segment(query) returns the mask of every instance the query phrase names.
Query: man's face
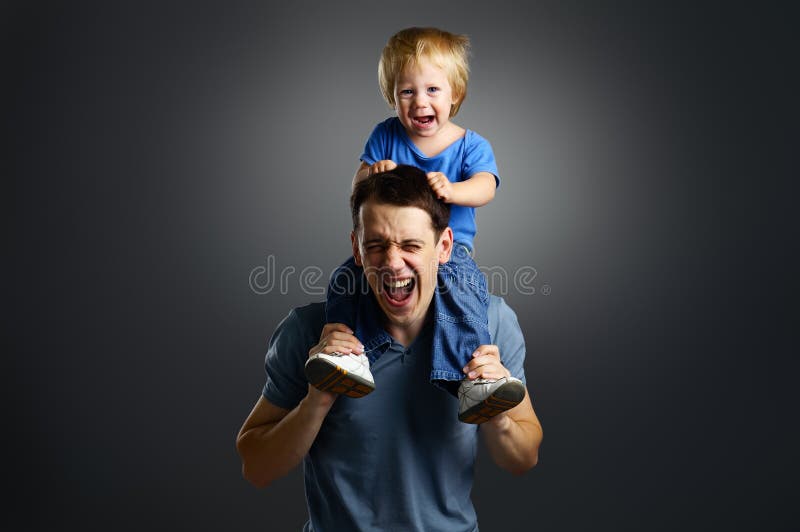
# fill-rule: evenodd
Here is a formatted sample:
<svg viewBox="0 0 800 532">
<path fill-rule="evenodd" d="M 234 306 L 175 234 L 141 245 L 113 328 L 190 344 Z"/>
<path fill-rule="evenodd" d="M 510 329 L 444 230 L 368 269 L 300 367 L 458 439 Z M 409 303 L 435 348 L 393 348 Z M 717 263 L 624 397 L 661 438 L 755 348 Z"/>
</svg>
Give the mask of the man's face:
<svg viewBox="0 0 800 532">
<path fill-rule="evenodd" d="M 391 327 L 409 328 L 423 325 L 436 285 L 438 265 L 449 260 L 453 240 L 451 228 L 446 229 L 436 240 L 430 216 L 426 211 L 416 207 L 402 207 L 366 201 L 361 207 L 359 232 L 351 234 L 355 263 L 363 267 L 369 284 Z"/>
</svg>

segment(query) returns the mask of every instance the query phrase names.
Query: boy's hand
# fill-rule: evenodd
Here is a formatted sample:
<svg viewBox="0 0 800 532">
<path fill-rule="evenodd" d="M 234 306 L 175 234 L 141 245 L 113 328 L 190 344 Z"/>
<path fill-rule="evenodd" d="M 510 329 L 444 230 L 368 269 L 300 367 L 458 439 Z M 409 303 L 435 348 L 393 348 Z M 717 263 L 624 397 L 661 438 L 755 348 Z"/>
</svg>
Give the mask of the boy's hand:
<svg viewBox="0 0 800 532">
<path fill-rule="evenodd" d="M 380 160 L 370 166 L 369 175 L 382 172 L 389 171 L 394 169 L 398 166 L 394 161 L 390 160 Z"/>
<path fill-rule="evenodd" d="M 453 184 L 449 180 L 446 175 L 441 172 L 428 172 L 427 175 L 429 185 L 439 199 L 447 203 L 452 203 L 453 193 Z"/>
</svg>

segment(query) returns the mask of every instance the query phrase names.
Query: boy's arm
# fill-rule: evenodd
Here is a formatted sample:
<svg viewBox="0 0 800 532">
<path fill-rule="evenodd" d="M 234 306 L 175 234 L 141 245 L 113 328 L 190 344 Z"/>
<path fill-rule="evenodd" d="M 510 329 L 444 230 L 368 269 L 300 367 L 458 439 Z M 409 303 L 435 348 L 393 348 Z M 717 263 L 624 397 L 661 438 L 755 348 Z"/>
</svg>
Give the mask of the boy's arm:
<svg viewBox="0 0 800 532">
<path fill-rule="evenodd" d="M 370 165 L 363 161 L 362 160 L 353 178 L 352 187 L 354 188 L 356 184 L 372 174 L 391 170 L 397 167 L 397 164 L 391 160 L 382 160 Z"/>
<path fill-rule="evenodd" d="M 361 161 L 359 166 L 354 176 L 352 183 L 352 189 L 361 181 L 370 175 L 370 165 L 369 165 L 363 161 Z"/>
<path fill-rule="evenodd" d="M 429 184 L 439 199 L 445 202 L 470 207 L 478 207 L 486 205 L 494 199 L 496 187 L 496 179 L 494 175 L 488 172 L 478 172 L 465 181 L 454 183 L 448 180 L 447 176 L 440 172 L 431 172 L 427 174 Z"/>
</svg>

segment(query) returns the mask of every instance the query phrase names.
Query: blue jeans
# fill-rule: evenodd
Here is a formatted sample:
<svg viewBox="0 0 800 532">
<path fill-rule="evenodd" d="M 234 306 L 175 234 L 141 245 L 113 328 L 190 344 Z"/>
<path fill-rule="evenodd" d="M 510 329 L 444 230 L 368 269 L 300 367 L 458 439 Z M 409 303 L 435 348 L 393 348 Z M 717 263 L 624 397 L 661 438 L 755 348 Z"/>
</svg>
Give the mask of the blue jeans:
<svg viewBox="0 0 800 532">
<path fill-rule="evenodd" d="M 434 323 L 430 381 L 455 395 L 460 382 L 465 376 L 462 369 L 469 361 L 477 346 L 491 343 L 488 325 L 488 291 L 485 277 L 474 261 L 468 248 L 456 242 L 449 262 L 439 266 L 437 286 L 433 299 Z M 362 267 L 356 266 L 352 256 L 333 273 L 327 292 L 326 323 L 343 323 L 356 331 L 356 311 L 359 307 L 359 297 L 370 297 Z"/>
</svg>

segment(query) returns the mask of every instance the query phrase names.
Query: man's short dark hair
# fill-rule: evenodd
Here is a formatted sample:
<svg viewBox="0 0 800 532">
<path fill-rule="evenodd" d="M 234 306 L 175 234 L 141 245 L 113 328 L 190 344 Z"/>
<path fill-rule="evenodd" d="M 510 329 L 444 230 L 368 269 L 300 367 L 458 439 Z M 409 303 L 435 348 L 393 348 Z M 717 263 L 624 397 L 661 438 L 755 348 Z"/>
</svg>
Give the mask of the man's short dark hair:
<svg viewBox="0 0 800 532">
<path fill-rule="evenodd" d="M 351 208 L 354 232 L 358 230 L 360 222 L 360 208 L 366 201 L 373 201 L 377 203 L 404 207 L 408 206 L 417 207 L 427 212 L 430 216 L 436 240 L 449 224 L 450 212 L 450 205 L 440 200 L 436 197 L 428 184 L 426 173 L 417 167 L 406 165 L 398 165 L 394 170 L 374 174 L 357 183 L 351 196 Z"/>
</svg>

